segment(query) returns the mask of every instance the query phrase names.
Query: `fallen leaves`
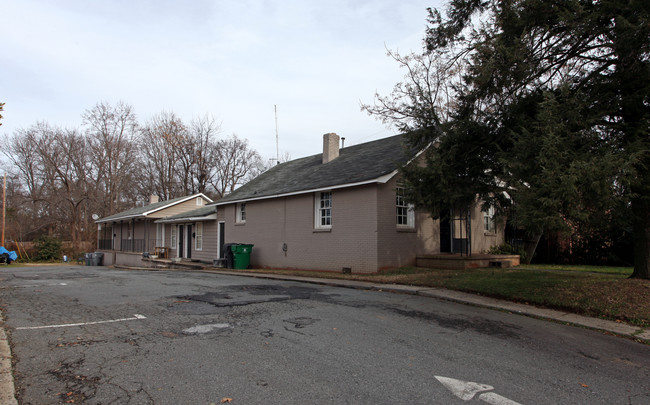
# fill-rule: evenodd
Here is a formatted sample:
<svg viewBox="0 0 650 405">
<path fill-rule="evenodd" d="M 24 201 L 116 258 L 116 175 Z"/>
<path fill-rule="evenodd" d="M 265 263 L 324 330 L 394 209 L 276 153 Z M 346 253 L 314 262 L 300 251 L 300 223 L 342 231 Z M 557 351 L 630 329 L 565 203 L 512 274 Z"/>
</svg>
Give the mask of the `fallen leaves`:
<svg viewBox="0 0 650 405">
<path fill-rule="evenodd" d="M 232 402 L 232 398 L 224 397 L 226 398 L 222 398 L 221 401 L 221 403 L 228 403 Z"/>
</svg>

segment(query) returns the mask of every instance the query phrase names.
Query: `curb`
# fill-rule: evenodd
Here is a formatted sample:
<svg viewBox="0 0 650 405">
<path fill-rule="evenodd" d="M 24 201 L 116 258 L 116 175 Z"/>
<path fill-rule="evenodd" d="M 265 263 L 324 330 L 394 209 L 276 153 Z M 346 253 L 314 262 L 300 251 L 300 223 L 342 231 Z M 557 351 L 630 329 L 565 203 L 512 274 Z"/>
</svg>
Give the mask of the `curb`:
<svg viewBox="0 0 650 405">
<path fill-rule="evenodd" d="M 15 391 L 12 370 L 12 355 L 6 334 L 4 328 L 4 318 L 2 313 L 0 310 L 0 403 L 8 405 L 17 405 L 18 403 L 15 396 Z"/>
<path fill-rule="evenodd" d="M 268 279 L 294 281 L 323 285 L 378 291 L 424 296 L 463 304 L 504 311 L 521 315 L 582 327 L 633 339 L 646 344 L 650 344 L 650 329 L 645 329 L 627 324 L 580 315 L 563 311 L 537 307 L 484 296 L 446 289 L 393 284 L 381 284 L 352 280 L 327 279 L 310 277 L 288 276 L 261 273 L 257 274 L 215 270 L 203 270 L 202 271 L 220 274 Z"/>
</svg>

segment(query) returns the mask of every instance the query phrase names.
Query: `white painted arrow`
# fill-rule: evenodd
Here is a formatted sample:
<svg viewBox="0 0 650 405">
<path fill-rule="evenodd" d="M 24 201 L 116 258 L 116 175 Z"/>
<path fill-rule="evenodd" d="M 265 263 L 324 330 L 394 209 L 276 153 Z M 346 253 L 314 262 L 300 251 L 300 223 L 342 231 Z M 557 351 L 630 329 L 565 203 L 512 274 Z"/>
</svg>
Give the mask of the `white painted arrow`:
<svg viewBox="0 0 650 405">
<path fill-rule="evenodd" d="M 451 378 L 439 376 L 434 377 L 456 396 L 464 401 L 470 401 L 479 393 L 478 399 L 479 399 L 492 405 L 522 405 L 518 403 L 493 392 L 486 392 L 495 389 L 490 385 L 458 380 Z"/>
<path fill-rule="evenodd" d="M 455 395 L 464 401 L 468 401 L 474 398 L 477 393 L 493 390 L 495 388 L 489 385 L 488 385 L 471 382 L 463 381 L 451 378 L 439 376 L 434 377 Z"/>
</svg>

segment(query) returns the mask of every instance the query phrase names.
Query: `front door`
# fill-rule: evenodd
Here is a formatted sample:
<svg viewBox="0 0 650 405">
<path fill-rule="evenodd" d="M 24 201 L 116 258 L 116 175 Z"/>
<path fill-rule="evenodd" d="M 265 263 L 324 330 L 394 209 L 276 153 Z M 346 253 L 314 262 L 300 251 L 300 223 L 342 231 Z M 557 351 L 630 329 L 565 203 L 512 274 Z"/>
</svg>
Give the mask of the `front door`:
<svg viewBox="0 0 650 405">
<path fill-rule="evenodd" d="M 218 227 L 218 246 L 219 258 L 224 258 L 225 256 L 224 248 L 225 240 L 225 222 L 219 222 Z"/>
<path fill-rule="evenodd" d="M 192 224 L 187 224 L 189 225 L 186 225 L 187 232 L 186 237 L 186 258 L 191 258 L 191 254 L 192 246 L 194 239 L 192 232 Z"/>
<path fill-rule="evenodd" d="M 452 223 L 451 218 L 451 212 L 448 210 L 442 212 L 440 219 L 440 253 L 452 253 L 452 236 L 451 227 Z"/>
<path fill-rule="evenodd" d="M 177 233 L 178 237 L 178 248 L 177 253 L 178 251 L 178 257 L 180 258 L 184 257 L 184 226 L 182 225 L 178 225 Z"/>
</svg>

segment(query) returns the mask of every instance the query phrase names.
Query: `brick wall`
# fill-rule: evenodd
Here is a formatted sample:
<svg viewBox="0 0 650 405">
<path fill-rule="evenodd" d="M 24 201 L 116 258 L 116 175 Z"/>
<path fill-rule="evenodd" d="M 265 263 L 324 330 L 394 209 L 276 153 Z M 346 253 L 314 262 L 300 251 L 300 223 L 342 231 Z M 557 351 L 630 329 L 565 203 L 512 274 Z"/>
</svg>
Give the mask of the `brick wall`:
<svg viewBox="0 0 650 405">
<path fill-rule="evenodd" d="M 505 225 L 504 221 L 497 218 L 496 225 L 496 232 L 484 232 L 484 214 L 481 210 L 480 203 L 473 208 L 471 215 L 472 215 L 472 224 L 471 228 L 472 236 L 472 253 L 486 253 L 490 247 L 502 244 L 504 241 L 504 233 Z"/>
<path fill-rule="evenodd" d="M 378 214 L 377 218 L 378 228 L 378 252 L 379 268 L 381 269 L 411 265 L 415 265 L 415 261 L 418 249 L 418 237 L 417 228 L 419 219 L 416 215 L 415 222 L 415 228 L 411 229 L 397 226 L 396 210 L 396 191 L 397 179 L 395 178 L 385 184 L 377 186 L 378 192 Z"/>
<path fill-rule="evenodd" d="M 226 243 L 251 243 L 255 245 L 252 252 L 251 263 L 255 267 L 290 268 L 341 271 L 343 267 L 349 267 L 354 272 L 374 272 L 387 268 L 414 265 L 417 254 L 439 253 L 439 221 L 433 221 L 428 214 L 416 213 L 415 229 L 398 228 L 396 221 L 395 194 L 396 179 L 385 184 L 369 185 L 340 190 L 332 190 L 332 229 L 327 231 L 314 230 L 315 194 L 308 194 L 275 199 L 246 202 L 247 219 L 245 224 L 235 224 L 235 204 L 220 206 L 218 212 L 219 219 L 226 222 Z M 284 243 L 287 249 L 283 251 Z"/>
<path fill-rule="evenodd" d="M 235 224 L 235 204 L 219 207 L 226 224 L 226 243 L 251 243 L 255 245 L 252 252 L 251 260 L 252 266 L 265 267 L 292 268 L 341 271 L 343 267 L 349 267 L 354 272 L 373 272 L 378 270 L 377 253 L 377 218 L 376 186 L 372 185 L 340 190 L 333 190 L 332 195 L 332 229 L 325 231 L 314 229 L 315 194 L 307 194 L 282 198 L 246 202 L 247 219 L 245 224 Z M 286 252 L 282 249 L 286 243 Z"/>
</svg>

